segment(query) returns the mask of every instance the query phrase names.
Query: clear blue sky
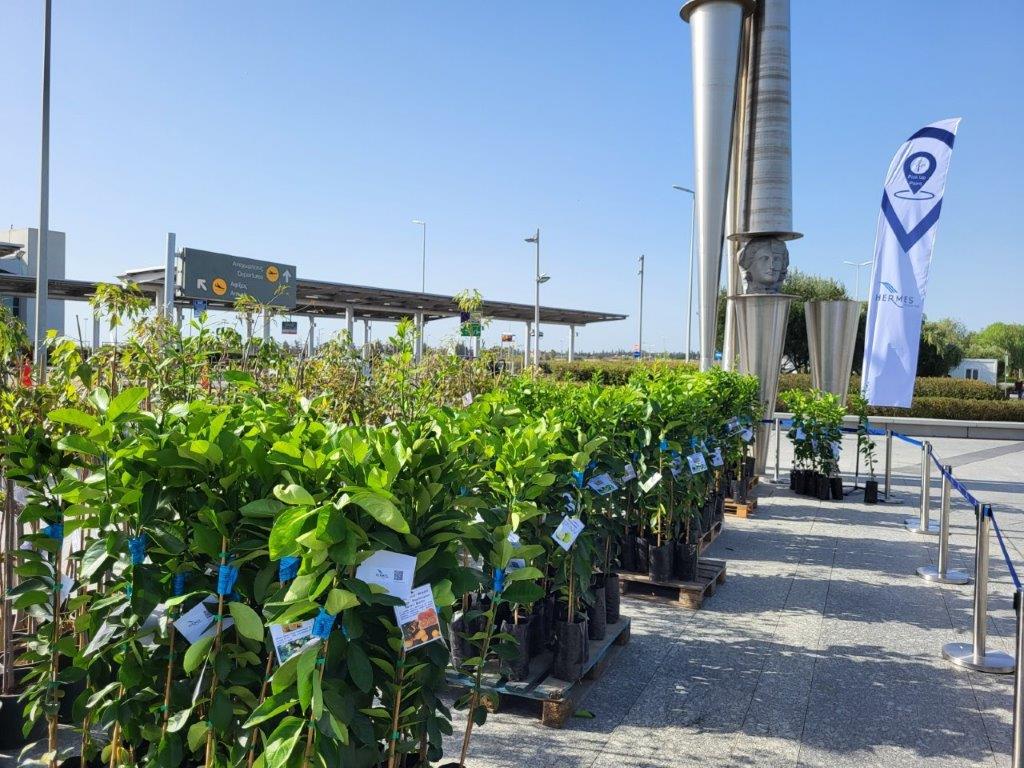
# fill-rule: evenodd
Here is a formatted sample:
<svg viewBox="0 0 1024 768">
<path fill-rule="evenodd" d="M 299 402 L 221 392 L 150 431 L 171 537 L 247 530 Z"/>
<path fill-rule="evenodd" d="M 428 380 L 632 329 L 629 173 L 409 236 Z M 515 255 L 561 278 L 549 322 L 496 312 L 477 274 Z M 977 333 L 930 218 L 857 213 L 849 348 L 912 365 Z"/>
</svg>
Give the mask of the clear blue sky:
<svg viewBox="0 0 1024 768">
<path fill-rule="evenodd" d="M 296 263 L 304 276 L 413 290 L 419 286 L 420 230 L 410 219 L 428 220 L 428 291 L 450 292 L 473 286 L 490 298 L 532 302 L 532 252 L 522 239 L 540 225 L 543 234 L 544 304 L 630 313 L 630 321 L 580 331 L 580 349 L 626 347 L 636 341 L 637 255 L 647 254 L 646 348 L 683 348 L 690 199 L 670 186 L 693 182 L 689 30 L 678 18 L 678 0 L 485 3 L 466 0 L 439 2 L 74 2 L 54 0 L 51 227 L 68 232 L 68 276 L 106 280 L 124 268 L 161 262 L 166 231 L 177 231 L 179 244 Z M 791 246 L 794 267 L 854 282 L 843 261 L 871 259 L 880 191 L 887 166 L 898 145 L 921 125 L 946 117 L 963 116 L 938 238 L 926 311 L 930 317 L 955 316 L 974 329 L 996 320 L 1019 320 L 1023 103 L 1019 34 L 1024 25 L 1024 2 L 1003 0 L 972 4 L 949 0 L 793 0 L 795 227 L 806 235 Z M 0 225 L 35 226 L 38 218 L 38 140 L 42 1 L 5 0 L 0 16 L 4 37 L 4 114 L 0 124 Z M 553 327 L 543 346 L 565 348 L 568 332 Z M 453 332 L 450 322 L 427 331 L 431 341 Z M 69 327 L 81 307 L 68 305 Z"/>
</svg>

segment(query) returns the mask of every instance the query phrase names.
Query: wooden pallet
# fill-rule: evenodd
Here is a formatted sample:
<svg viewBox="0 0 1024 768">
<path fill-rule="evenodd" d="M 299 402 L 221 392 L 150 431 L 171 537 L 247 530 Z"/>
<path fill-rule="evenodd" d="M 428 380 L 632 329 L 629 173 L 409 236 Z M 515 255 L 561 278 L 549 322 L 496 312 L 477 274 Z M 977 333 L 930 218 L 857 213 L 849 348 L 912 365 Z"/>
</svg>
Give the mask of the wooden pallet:
<svg viewBox="0 0 1024 768">
<path fill-rule="evenodd" d="M 730 498 L 726 498 L 724 502 L 724 513 L 732 515 L 741 518 L 747 518 L 753 516 L 757 509 L 757 497 L 750 497 L 746 503 L 740 503 Z"/>
<path fill-rule="evenodd" d="M 724 583 L 726 576 L 726 561 L 708 558 L 701 558 L 698 563 L 698 575 L 696 581 L 681 581 L 677 580 L 655 581 L 645 574 L 623 572 L 619 574 L 621 591 L 625 594 L 645 598 L 677 601 L 681 606 L 695 610 L 700 608 L 705 600 L 709 598 L 716 592 L 718 585 Z"/>
<path fill-rule="evenodd" d="M 495 673 L 485 673 L 482 690 L 525 701 L 539 703 L 541 725 L 560 729 L 576 711 L 586 683 L 602 676 L 613 658 L 615 648 L 626 645 L 630 638 L 630 618 L 622 617 L 618 623 L 608 625 L 604 640 L 590 640 L 589 659 L 584 665 L 582 679 L 575 681 L 564 681 L 551 675 L 554 658 L 552 652 L 546 652 L 531 660 L 530 669 L 525 680 L 516 682 L 504 681 Z M 450 668 L 446 673 L 448 685 L 455 688 L 471 688 L 473 683 L 470 677 Z"/>
<path fill-rule="evenodd" d="M 701 536 L 699 546 L 699 553 L 703 553 L 721 533 L 723 529 L 723 521 L 719 520 L 706 532 Z"/>
</svg>

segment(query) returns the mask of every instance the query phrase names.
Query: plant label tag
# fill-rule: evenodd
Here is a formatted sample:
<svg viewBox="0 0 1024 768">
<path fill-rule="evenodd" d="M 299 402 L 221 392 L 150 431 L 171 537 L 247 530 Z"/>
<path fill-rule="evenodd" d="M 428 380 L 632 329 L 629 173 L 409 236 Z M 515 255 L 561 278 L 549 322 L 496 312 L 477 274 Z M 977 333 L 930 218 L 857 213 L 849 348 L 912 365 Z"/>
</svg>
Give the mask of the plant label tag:
<svg viewBox="0 0 1024 768">
<path fill-rule="evenodd" d="M 526 567 L 526 560 L 521 558 L 514 558 L 509 560 L 508 564 L 505 570 L 506 574 L 519 570 Z"/>
<path fill-rule="evenodd" d="M 189 610 L 174 620 L 173 624 L 177 632 L 181 635 L 191 644 L 215 634 L 216 630 L 215 616 L 210 609 L 216 610 L 216 600 L 210 599 L 198 603 Z M 222 631 L 231 627 L 234 623 L 233 618 L 227 617 L 222 620 Z"/>
<path fill-rule="evenodd" d="M 725 429 L 728 435 L 732 435 L 739 431 L 740 427 L 740 423 L 738 417 L 732 417 L 726 422 Z"/>
<path fill-rule="evenodd" d="M 552 537 L 556 542 L 560 546 L 566 551 L 568 551 L 585 527 L 584 523 L 577 518 L 565 516 L 552 535 Z"/>
<path fill-rule="evenodd" d="M 687 461 L 691 474 L 696 475 L 707 471 L 709 469 L 704 455 L 700 452 L 696 452 L 687 456 Z"/>
<path fill-rule="evenodd" d="M 618 485 L 612 479 L 608 473 L 604 473 L 591 478 L 587 484 L 590 489 L 601 495 L 607 495 L 618 489 Z"/>
<path fill-rule="evenodd" d="M 748 427 L 741 432 L 741 439 L 746 443 L 752 442 L 754 434 L 752 428 Z"/>
<path fill-rule="evenodd" d="M 842 451 L 842 447 L 841 443 L 837 441 L 833 441 L 831 444 L 831 448 L 833 455 L 834 459 L 839 459 Z"/>
<path fill-rule="evenodd" d="M 563 499 L 565 499 L 565 508 L 567 513 L 572 514 L 576 511 L 576 504 L 575 499 L 572 493 L 568 492 L 564 492 L 562 495 Z"/>
<path fill-rule="evenodd" d="M 379 549 L 359 565 L 355 577 L 369 584 L 376 584 L 383 587 L 388 595 L 405 600 L 412 590 L 412 586 L 416 564 L 416 557 Z"/>
<path fill-rule="evenodd" d="M 711 460 L 712 466 L 716 467 L 720 467 L 724 466 L 724 459 L 722 455 L 720 447 L 716 447 L 711 456 Z"/>
<path fill-rule="evenodd" d="M 628 462 L 624 466 L 624 472 L 620 479 L 620 483 L 625 483 L 635 479 L 637 479 L 637 473 L 632 463 Z"/>
<path fill-rule="evenodd" d="M 464 407 L 469 407 L 474 401 L 474 397 L 472 392 L 466 392 L 462 397 L 462 403 Z"/>
<path fill-rule="evenodd" d="M 510 532 L 507 537 L 507 540 L 511 546 L 515 549 L 519 548 L 521 544 L 521 539 L 519 535 L 514 532 Z"/>
<path fill-rule="evenodd" d="M 640 484 L 641 489 L 644 493 L 648 493 L 656 485 L 661 481 L 663 475 L 659 472 L 656 472 L 647 479 Z"/>
<path fill-rule="evenodd" d="M 405 601 L 405 605 L 394 607 L 396 620 L 402 632 L 405 653 L 442 638 L 440 623 L 432 592 L 432 587 L 428 584 L 413 589 Z"/>
<path fill-rule="evenodd" d="M 270 625 L 270 632 L 279 666 L 283 665 L 288 659 L 320 640 L 313 637 L 314 618 L 304 621 Z"/>
<path fill-rule="evenodd" d="M 806 435 L 804 431 L 801 427 L 797 427 L 795 434 L 795 440 L 802 441 L 806 439 Z"/>
<path fill-rule="evenodd" d="M 682 471 L 682 457 L 678 455 L 675 455 L 672 460 L 670 466 L 671 472 L 673 477 L 677 478 L 681 475 Z"/>
<path fill-rule="evenodd" d="M 61 574 L 60 601 L 62 605 L 68 598 L 72 590 L 74 584 L 74 580 L 66 574 Z"/>
</svg>

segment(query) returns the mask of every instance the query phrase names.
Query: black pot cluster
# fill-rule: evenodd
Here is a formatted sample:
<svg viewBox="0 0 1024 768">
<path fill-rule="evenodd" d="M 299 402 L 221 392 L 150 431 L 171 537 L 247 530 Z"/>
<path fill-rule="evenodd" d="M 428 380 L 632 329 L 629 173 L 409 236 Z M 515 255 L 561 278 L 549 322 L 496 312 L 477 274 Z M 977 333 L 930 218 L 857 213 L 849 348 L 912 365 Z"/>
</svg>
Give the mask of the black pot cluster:
<svg viewBox="0 0 1024 768">
<path fill-rule="evenodd" d="M 840 500 L 844 497 L 842 477 L 830 477 L 824 474 L 811 470 L 791 470 L 790 481 L 790 488 L 799 494 L 814 497 L 822 501 L 833 500 Z"/>
<path fill-rule="evenodd" d="M 655 538 L 640 535 L 632 528 L 620 542 L 620 563 L 622 571 L 647 574 L 655 582 L 682 581 L 696 580 L 700 531 L 704 526 L 714 524 L 717 515 L 724 514 L 724 498 L 717 500 L 712 496 L 703 508 L 699 517 L 691 521 L 690 537 L 664 542 L 659 547 Z"/>
</svg>

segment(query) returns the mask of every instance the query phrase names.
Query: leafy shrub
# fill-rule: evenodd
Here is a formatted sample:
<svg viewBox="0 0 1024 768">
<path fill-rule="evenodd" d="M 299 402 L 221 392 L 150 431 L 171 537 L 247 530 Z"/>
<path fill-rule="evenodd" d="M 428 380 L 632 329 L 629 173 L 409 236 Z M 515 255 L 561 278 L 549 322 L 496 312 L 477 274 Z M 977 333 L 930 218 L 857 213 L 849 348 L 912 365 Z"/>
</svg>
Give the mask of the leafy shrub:
<svg viewBox="0 0 1024 768">
<path fill-rule="evenodd" d="M 898 416 L 973 421 L 993 421 L 1024 422 L 1024 401 L 1012 400 L 973 400 L 950 397 L 915 397 L 911 409 L 873 407 L 868 410 L 871 415 Z"/>
<path fill-rule="evenodd" d="M 631 360 L 585 360 L 572 362 L 557 360 L 546 361 L 542 366 L 545 371 L 559 380 L 585 382 L 596 381 L 600 383 L 619 385 L 628 383 L 631 376 L 639 370 L 650 368 L 672 370 L 681 368 L 697 370 L 696 363 L 683 360 L 669 359 L 648 363 L 641 363 Z"/>
<path fill-rule="evenodd" d="M 944 397 L 968 400 L 1000 400 L 1005 397 L 999 387 L 984 382 L 956 379 L 945 377 L 920 377 L 915 380 L 914 398 Z M 809 391 L 811 387 L 811 374 L 801 373 L 781 374 L 779 388 L 780 392 L 790 389 Z M 848 392 L 855 393 L 859 392 L 861 384 L 860 376 L 851 376 Z"/>
</svg>

